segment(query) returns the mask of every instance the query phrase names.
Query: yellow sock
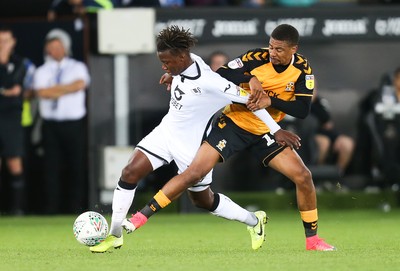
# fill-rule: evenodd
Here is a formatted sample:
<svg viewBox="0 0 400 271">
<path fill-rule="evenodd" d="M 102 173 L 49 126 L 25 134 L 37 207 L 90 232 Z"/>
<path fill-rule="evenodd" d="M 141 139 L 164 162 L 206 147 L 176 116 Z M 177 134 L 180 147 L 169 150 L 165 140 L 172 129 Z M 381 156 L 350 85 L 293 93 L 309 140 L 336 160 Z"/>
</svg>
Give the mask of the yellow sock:
<svg viewBox="0 0 400 271">
<path fill-rule="evenodd" d="M 154 198 L 160 206 L 162 208 L 163 208 L 170 204 L 171 202 L 168 198 L 163 192 L 162 190 L 159 190 L 157 194 L 154 197 Z"/>
<path fill-rule="evenodd" d="M 165 194 L 160 190 L 158 192 L 152 199 L 140 212 L 148 218 L 163 208 L 164 208 L 171 203 L 171 202 Z"/>
<path fill-rule="evenodd" d="M 300 211 L 301 218 L 303 222 L 303 225 L 305 229 L 305 233 L 306 237 L 310 237 L 315 235 L 317 234 L 318 222 L 318 213 L 317 209 L 313 209 L 315 210 L 305 211 Z"/>
</svg>

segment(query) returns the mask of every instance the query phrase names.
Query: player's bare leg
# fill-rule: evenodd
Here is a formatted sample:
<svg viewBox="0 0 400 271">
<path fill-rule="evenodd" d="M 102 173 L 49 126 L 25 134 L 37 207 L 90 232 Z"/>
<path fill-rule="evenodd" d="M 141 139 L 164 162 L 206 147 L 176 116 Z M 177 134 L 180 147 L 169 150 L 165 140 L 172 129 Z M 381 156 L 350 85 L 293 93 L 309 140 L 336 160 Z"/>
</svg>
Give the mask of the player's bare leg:
<svg viewBox="0 0 400 271">
<path fill-rule="evenodd" d="M 91 252 L 104 252 L 113 247 L 115 248 L 119 248 L 123 245 L 122 224 L 128 213 L 133 201 L 137 185 L 139 181 L 153 171 L 153 167 L 147 157 L 142 151 L 135 149 L 131 159 L 122 171 L 122 174 L 117 186 L 114 191 L 112 206 L 112 213 L 109 236 L 104 241 L 98 245 L 90 248 Z"/>
<path fill-rule="evenodd" d="M 295 183 L 298 208 L 302 219 L 306 237 L 306 250 L 321 250 L 326 251 L 335 250 L 334 247 L 326 243 L 317 236 L 318 222 L 318 218 L 316 193 L 312 178 L 311 172 L 309 170 L 304 164 L 300 157 L 295 151 L 285 147 L 285 149 L 270 161 L 269 166 L 274 169 L 283 174 Z"/>
</svg>

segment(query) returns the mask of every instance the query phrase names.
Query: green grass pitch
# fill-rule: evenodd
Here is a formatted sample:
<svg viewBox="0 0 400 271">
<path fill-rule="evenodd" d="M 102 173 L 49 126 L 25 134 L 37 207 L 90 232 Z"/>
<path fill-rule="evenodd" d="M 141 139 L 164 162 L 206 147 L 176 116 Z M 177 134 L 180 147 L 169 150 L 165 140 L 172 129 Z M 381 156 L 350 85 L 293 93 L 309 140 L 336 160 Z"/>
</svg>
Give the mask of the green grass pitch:
<svg viewBox="0 0 400 271">
<path fill-rule="evenodd" d="M 0 217 L 0 234 L 2 242 L 0 248 L 0 270 L 38 270 L 42 271 L 73 270 L 227 270 L 241 270 L 245 271 L 256 270 L 321 270 L 350 271 L 400 270 L 400 210 L 396 209 L 386 213 L 374 210 L 319 210 L 319 235 L 339 249 L 334 252 L 305 251 L 303 227 L 297 211 L 293 210 L 282 211 L 272 210 L 267 212 L 270 218 L 267 228 L 267 241 L 258 252 L 251 249 L 250 239 L 245 226 L 237 222 L 228 221 L 208 214 L 166 214 L 161 212 L 150 219 L 146 225 L 131 235 L 124 235 L 125 243 L 121 249 L 101 254 L 93 254 L 84 246 L 78 243 L 74 238 L 72 231 L 74 216 L 39 217 L 35 216 L 19 217 Z"/>
</svg>

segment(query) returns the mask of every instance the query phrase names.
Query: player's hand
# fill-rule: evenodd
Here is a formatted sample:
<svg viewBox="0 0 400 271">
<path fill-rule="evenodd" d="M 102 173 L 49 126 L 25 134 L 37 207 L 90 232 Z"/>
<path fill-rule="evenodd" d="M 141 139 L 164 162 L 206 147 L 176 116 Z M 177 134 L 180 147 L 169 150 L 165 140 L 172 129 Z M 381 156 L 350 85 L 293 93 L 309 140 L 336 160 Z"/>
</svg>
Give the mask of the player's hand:
<svg viewBox="0 0 400 271">
<path fill-rule="evenodd" d="M 248 101 L 250 103 L 257 103 L 264 93 L 264 90 L 259 80 L 255 76 L 251 78 L 249 82 L 249 86 L 251 91 L 251 94 Z"/>
<path fill-rule="evenodd" d="M 168 73 L 164 73 L 161 77 L 159 83 L 159 84 L 163 84 L 167 86 L 167 91 L 170 91 L 171 90 L 171 86 L 173 77 Z"/>
<path fill-rule="evenodd" d="M 289 131 L 282 129 L 280 129 L 274 133 L 274 136 L 277 143 L 283 146 L 287 146 L 291 148 L 292 149 L 299 149 L 301 145 L 300 141 L 301 139 L 300 137 L 293 133 Z"/>
<path fill-rule="evenodd" d="M 252 111 L 256 111 L 257 110 L 266 108 L 270 106 L 271 104 L 271 100 L 269 96 L 267 94 L 263 93 L 261 97 L 255 102 L 247 102 L 247 108 Z"/>
</svg>

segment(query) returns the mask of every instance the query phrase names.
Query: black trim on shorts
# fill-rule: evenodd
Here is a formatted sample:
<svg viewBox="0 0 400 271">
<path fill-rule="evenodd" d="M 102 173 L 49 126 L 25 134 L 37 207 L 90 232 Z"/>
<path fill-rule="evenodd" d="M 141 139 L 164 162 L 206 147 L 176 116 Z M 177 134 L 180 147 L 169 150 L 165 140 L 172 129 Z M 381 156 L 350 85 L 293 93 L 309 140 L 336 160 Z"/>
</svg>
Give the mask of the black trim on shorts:
<svg viewBox="0 0 400 271">
<path fill-rule="evenodd" d="M 269 162 L 276 156 L 286 148 L 288 146 L 280 146 L 280 147 L 266 157 L 262 160 L 262 165 L 263 163 L 264 167 L 268 167 Z"/>
<path fill-rule="evenodd" d="M 137 144 L 136 148 L 141 149 L 145 151 L 155 157 L 163 161 L 164 161 L 165 164 L 169 164 L 169 162 L 165 159 L 158 155 L 150 151 L 145 148 L 142 147 L 138 145 Z"/>
</svg>

